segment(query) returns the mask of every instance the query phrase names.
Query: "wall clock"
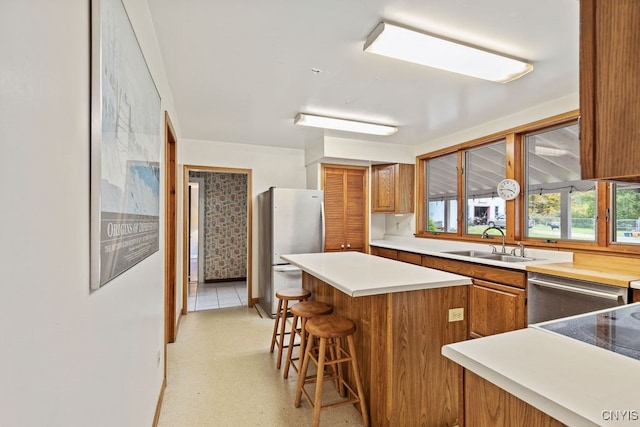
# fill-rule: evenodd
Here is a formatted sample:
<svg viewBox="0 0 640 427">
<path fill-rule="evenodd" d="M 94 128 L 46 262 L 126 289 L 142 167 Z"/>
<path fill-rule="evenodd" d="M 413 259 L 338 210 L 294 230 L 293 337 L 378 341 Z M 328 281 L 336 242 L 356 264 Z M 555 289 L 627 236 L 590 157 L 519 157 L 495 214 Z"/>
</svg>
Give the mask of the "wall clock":
<svg viewBox="0 0 640 427">
<path fill-rule="evenodd" d="M 511 179 L 504 179 L 498 184 L 497 188 L 497 192 L 498 196 L 505 200 L 513 200 L 519 195 L 520 191 L 520 187 L 519 183 L 515 180 Z"/>
</svg>

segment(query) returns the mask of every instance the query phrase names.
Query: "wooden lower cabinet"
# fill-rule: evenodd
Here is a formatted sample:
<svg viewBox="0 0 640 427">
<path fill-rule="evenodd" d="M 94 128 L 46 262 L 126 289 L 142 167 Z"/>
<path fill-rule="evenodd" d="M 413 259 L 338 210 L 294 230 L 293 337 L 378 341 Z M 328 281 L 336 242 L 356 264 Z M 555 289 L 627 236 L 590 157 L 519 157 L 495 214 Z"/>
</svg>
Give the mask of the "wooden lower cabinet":
<svg viewBox="0 0 640 427">
<path fill-rule="evenodd" d="M 468 370 L 464 368 L 464 403 L 465 407 L 464 426 L 469 427 L 565 427 L 565 425 L 541 411 L 493 384 Z"/>
<path fill-rule="evenodd" d="M 527 326 L 526 315 L 526 272 L 511 270 L 461 261 L 428 256 L 415 253 L 392 249 L 372 246 L 370 254 L 391 259 L 415 264 L 472 277 L 474 284 L 470 287 L 469 308 L 467 314 L 469 321 L 469 338 L 476 338 L 506 332 L 523 328 Z"/>
<path fill-rule="evenodd" d="M 422 265 L 422 256 L 423 255 L 414 253 L 402 251 L 398 251 L 398 261 L 400 261 L 417 265 Z"/>
<path fill-rule="evenodd" d="M 370 254 L 373 255 L 391 259 L 413 264 L 418 265 L 422 265 L 422 254 L 398 250 L 380 247 L 371 246 L 370 250 Z"/>
<path fill-rule="evenodd" d="M 476 338 L 519 329 L 527 327 L 526 314 L 526 273 L 519 270 L 512 270 L 480 264 L 434 257 L 423 256 L 423 266 L 473 277 L 473 284 L 470 289 L 470 297 L 468 314 L 469 322 L 469 338 Z"/>
<path fill-rule="evenodd" d="M 469 321 L 470 338 L 476 338 L 521 329 L 526 326 L 525 297 L 525 290 L 510 286 L 474 279 L 470 290 Z"/>
<path fill-rule="evenodd" d="M 632 302 L 640 302 L 640 289 L 633 289 L 632 294 Z"/>
<path fill-rule="evenodd" d="M 381 247 L 374 247 L 372 246 L 370 250 L 370 254 L 375 256 L 379 256 L 385 258 L 396 260 L 398 259 L 398 251 L 394 249 L 385 248 Z"/>
</svg>

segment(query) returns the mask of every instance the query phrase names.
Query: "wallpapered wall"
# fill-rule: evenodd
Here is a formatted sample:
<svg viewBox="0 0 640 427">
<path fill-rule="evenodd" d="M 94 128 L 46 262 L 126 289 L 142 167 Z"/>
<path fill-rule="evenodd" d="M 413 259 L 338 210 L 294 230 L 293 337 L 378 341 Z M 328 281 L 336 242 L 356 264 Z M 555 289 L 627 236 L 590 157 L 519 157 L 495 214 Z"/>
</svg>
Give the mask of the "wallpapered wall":
<svg viewBox="0 0 640 427">
<path fill-rule="evenodd" d="M 189 177 L 199 177 L 204 178 L 204 234 L 203 247 L 204 281 L 239 278 L 246 278 L 247 257 L 247 174 L 235 173 L 192 171 Z"/>
</svg>

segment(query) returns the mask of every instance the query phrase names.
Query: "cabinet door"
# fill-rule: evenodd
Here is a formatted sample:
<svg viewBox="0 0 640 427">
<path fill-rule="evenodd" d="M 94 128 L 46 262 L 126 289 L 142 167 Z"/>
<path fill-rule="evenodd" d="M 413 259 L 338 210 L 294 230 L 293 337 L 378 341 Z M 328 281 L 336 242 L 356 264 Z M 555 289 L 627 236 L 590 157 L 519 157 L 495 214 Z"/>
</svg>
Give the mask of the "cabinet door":
<svg viewBox="0 0 640 427">
<path fill-rule="evenodd" d="M 409 263 L 422 266 L 422 255 L 420 254 L 409 252 L 402 251 L 398 251 L 398 254 L 397 259 L 400 261 Z"/>
<path fill-rule="evenodd" d="M 410 164 L 391 164 L 387 165 L 372 165 L 372 213 L 413 213 L 414 209 L 414 165 Z"/>
<path fill-rule="evenodd" d="M 323 187 L 325 194 L 325 252 L 347 250 L 360 251 L 364 252 L 366 248 L 366 199 L 367 189 L 366 184 L 367 168 L 353 168 L 323 167 Z"/>
<path fill-rule="evenodd" d="M 398 165 L 396 164 L 392 164 L 388 165 L 376 165 L 372 167 L 372 212 L 377 213 L 394 213 L 396 209 L 395 202 L 395 197 L 396 181 Z"/>
<path fill-rule="evenodd" d="M 374 247 L 372 246 L 370 251 L 371 255 L 379 256 L 385 258 L 396 260 L 398 259 L 398 251 L 394 249 L 385 248 L 379 247 Z"/>
<path fill-rule="evenodd" d="M 637 147 L 640 142 L 640 77 L 637 68 L 640 63 L 640 32 L 637 27 L 640 20 L 640 0 L 580 0 L 580 59 L 581 169 L 582 179 L 612 179 L 636 181 L 640 179 L 640 151 Z"/>
<path fill-rule="evenodd" d="M 364 252 L 365 248 L 366 214 L 367 214 L 366 205 L 366 170 L 360 169 L 348 169 L 345 171 L 346 177 L 346 208 L 344 217 L 345 219 L 345 249 L 348 250 Z"/>
<path fill-rule="evenodd" d="M 476 279 L 471 288 L 469 309 L 470 327 L 470 336 L 474 338 L 496 334 L 523 328 L 526 324 L 525 307 L 525 290 Z"/>
<path fill-rule="evenodd" d="M 325 215 L 325 252 L 338 251 L 342 250 L 341 245 L 344 245 L 344 225 L 345 197 L 345 176 L 343 170 L 332 168 L 324 168 L 324 201 L 325 205 L 324 209 Z"/>
</svg>

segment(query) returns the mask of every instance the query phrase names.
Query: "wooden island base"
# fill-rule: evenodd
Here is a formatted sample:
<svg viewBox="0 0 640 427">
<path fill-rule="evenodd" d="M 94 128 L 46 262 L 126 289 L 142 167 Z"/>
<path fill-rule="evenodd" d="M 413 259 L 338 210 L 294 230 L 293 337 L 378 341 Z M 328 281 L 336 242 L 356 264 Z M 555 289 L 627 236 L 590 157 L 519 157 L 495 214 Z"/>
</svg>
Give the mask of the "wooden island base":
<svg viewBox="0 0 640 427">
<path fill-rule="evenodd" d="M 355 336 L 357 355 L 372 426 L 418 426 L 451 427 L 462 423 L 463 406 L 462 368 L 440 354 L 443 345 L 465 340 L 467 336 L 467 319 L 449 322 L 449 309 L 463 308 L 466 317 L 468 300 L 468 286 L 453 286 L 367 296 L 352 297 L 304 271 L 303 286 L 312 292 L 312 299 L 333 305 L 335 312 L 352 318 L 358 324 Z M 355 385 L 351 372 L 348 372 L 349 382 Z"/>
</svg>

